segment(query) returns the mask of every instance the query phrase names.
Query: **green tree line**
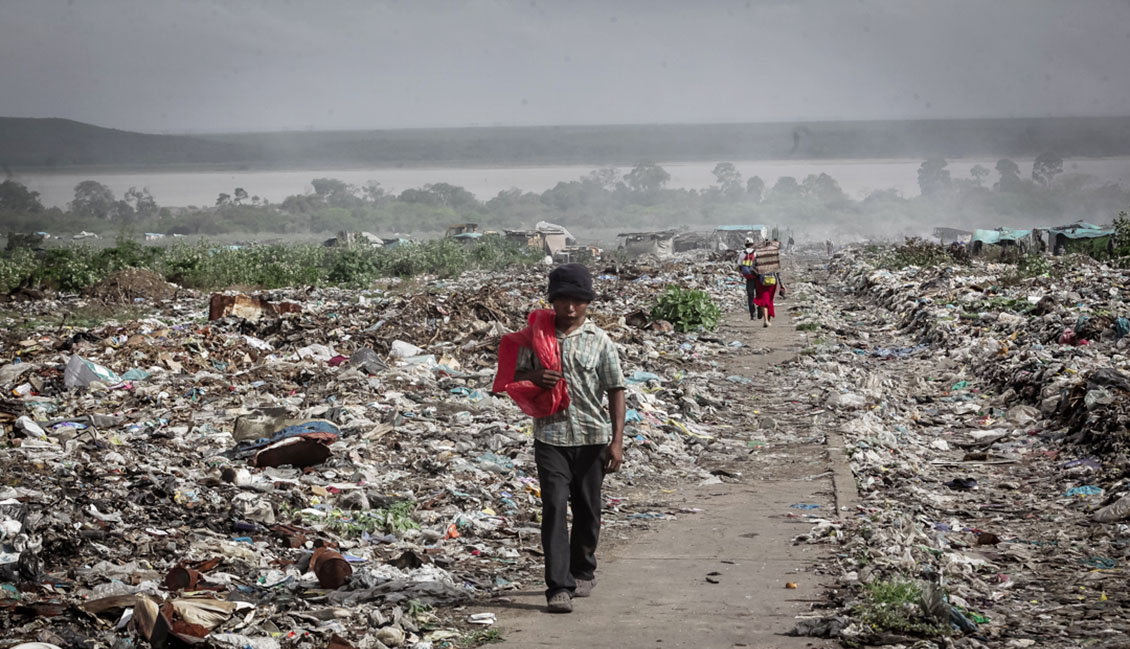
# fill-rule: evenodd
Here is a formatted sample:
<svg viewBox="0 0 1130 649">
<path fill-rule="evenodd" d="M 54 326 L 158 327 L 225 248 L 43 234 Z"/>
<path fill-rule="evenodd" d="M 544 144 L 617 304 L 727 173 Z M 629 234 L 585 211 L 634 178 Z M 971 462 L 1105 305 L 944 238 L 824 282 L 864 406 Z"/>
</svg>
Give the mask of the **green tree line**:
<svg viewBox="0 0 1130 649">
<path fill-rule="evenodd" d="M 562 181 L 541 193 L 509 189 L 483 201 L 461 186 L 438 182 L 392 194 L 375 182 L 360 187 L 332 178 L 313 178 L 310 191 L 272 203 L 239 186 L 218 195 L 213 206 L 190 208 L 162 207 L 147 188 L 131 188 L 119 197 L 105 185 L 89 179 L 78 184 L 66 209 L 43 207 L 37 194 L 13 179 L 0 183 L 0 229 L 7 232 L 47 231 L 54 233 L 135 231 L 212 236 L 233 233 L 330 233 L 361 230 L 412 235 L 441 232 L 450 224 L 469 221 L 494 229 L 525 229 L 544 219 L 578 230 L 605 227 L 654 230 L 691 224 L 750 223 L 782 224 L 799 231 L 834 223 L 872 233 L 878 225 L 991 227 L 1022 222 L 1050 225 L 1086 218 L 1105 222 L 1130 200 L 1130 192 L 1116 183 L 1097 183 L 1088 177 L 1064 172 L 1064 160 L 1050 152 L 1037 157 L 1030 178 L 1023 178 L 1016 162 L 1002 158 L 992 170 L 978 164 L 966 178 L 952 178 L 946 159 L 926 159 L 918 170 L 919 196 L 906 197 L 893 190 L 876 190 L 858 201 L 846 195 L 836 180 L 827 174 L 776 178 L 771 185 L 759 177 L 744 178 L 732 162 L 720 162 L 713 168 L 714 184 L 702 190 L 669 188 L 670 174 L 658 164 L 643 161 L 624 174 L 613 168 L 601 168 L 574 180 Z"/>
<path fill-rule="evenodd" d="M 19 287 L 71 292 L 80 292 L 93 286 L 117 271 L 133 268 L 147 269 L 174 283 L 190 288 L 211 289 L 235 286 L 254 286 L 268 289 L 299 286 L 369 287 L 377 278 L 410 277 L 424 274 L 446 278 L 457 277 L 467 270 L 498 270 L 541 262 L 541 251 L 524 250 L 500 237 L 492 237 L 475 246 L 464 245 L 452 239 L 438 239 L 423 243 L 410 243 L 387 248 L 360 244 L 344 247 L 331 247 L 310 244 L 232 245 L 222 246 L 206 243 L 159 246 L 147 245 L 122 237 L 110 248 L 95 248 L 84 245 L 53 247 L 36 252 L 26 247 L 14 246 L 0 253 L 0 293 L 7 294 Z"/>
</svg>

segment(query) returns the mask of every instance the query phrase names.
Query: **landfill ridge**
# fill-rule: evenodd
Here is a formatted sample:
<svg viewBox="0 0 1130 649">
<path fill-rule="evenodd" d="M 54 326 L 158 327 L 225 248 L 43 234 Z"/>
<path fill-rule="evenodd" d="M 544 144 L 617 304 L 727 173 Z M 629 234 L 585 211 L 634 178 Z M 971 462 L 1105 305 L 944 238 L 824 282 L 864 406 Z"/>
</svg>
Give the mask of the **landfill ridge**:
<svg viewBox="0 0 1130 649">
<path fill-rule="evenodd" d="M 1130 646 L 1126 563 L 1130 560 L 1130 482 L 1127 470 L 1130 412 L 1130 374 L 1126 373 L 1130 326 L 1125 298 L 1130 272 L 1077 255 L 1043 259 L 1037 268 L 965 258 L 927 267 L 891 267 L 889 251 L 857 247 L 838 253 L 805 289 L 796 325 L 807 333 L 808 347 L 801 353 L 799 398 L 806 403 L 814 424 L 840 434 L 859 490 L 859 504 L 827 529 L 815 528 L 808 542 L 830 544 L 835 550 L 824 566 L 832 585 L 825 594 L 834 612 L 798 622 L 795 633 L 840 640 L 845 646 L 1107 648 Z"/>
<path fill-rule="evenodd" d="M 0 344 L 0 633 L 6 646 L 28 642 L 38 649 L 196 646 L 263 649 L 476 646 L 500 639 L 488 603 L 541 584 L 538 492 L 529 420 L 510 400 L 489 394 L 500 336 L 523 326 L 528 312 L 544 306 L 545 268 L 524 268 L 502 273 L 469 273 L 458 279 L 390 281 L 366 290 L 306 289 L 209 295 L 179 288 L 141 293 L 124 280 L 100 294 L 43 296 L 3 307 Z M 744 287 L 731 262 L 700 251 L 678 258 L 597 267 L 592 318 L 617 343 L 628 382 L 624 470 L 606 480 L 605 538 L 630 537 L 668 523 L 659 495 L 691 485 L 735 489 L 750 473 L 748 466 L 780 440 L 823 440 L 806 413 L 765 417 L 750 400 L 760 381 L 772 378 L 791 391 L 791 370 L 751 376 L 728 361 L 768 350 L 725 330 L 682 332 L 649 316 L 658 296 L 670 284 L 702 290 L 731 313 L 744 309 Z M 825 539 L 834 527 L 820 512 L 791 509 L 806 541 Z M 82 326 L 88 312 L 118 319 Z"/>
</svg>

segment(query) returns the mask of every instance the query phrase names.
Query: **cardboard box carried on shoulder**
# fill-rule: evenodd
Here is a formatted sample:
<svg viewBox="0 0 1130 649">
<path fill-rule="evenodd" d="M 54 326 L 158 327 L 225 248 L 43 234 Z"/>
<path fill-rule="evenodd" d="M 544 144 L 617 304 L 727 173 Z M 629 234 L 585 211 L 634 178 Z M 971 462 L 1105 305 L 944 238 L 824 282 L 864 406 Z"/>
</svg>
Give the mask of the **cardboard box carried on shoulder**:
<svg viewBox="0 0 1130 649">
<path fill-rule="evenodd" d="M 781 267 L 779 245 L 758 248 L 755 252 L 756 256 L 755 269 L 758 274 L 765 274 L 779 272 Z"/>
</svg>

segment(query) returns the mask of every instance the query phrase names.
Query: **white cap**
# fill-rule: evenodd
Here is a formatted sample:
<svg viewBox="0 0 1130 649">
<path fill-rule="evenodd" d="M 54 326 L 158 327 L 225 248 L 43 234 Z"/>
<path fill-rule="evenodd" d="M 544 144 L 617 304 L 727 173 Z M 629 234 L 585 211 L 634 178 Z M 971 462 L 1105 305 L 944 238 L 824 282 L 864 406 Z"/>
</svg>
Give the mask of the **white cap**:
<svg viewBox="0 0 1130 649">
<path fill-rule="evenodd" d="M 755 243 L 754 239 L 748 236 L 745 240 L 745 244 L 751 245 Z"/>
</svg>

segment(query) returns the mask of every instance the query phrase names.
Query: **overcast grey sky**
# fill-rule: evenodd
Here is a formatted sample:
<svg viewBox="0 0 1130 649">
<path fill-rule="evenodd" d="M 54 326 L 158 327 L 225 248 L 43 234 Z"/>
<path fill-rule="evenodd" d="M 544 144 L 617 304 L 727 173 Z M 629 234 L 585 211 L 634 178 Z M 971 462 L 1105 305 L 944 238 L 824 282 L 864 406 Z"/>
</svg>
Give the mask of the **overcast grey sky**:
<svg viewBox="0 0 1130 649">
<path fill-rule="evenodd" d="M 1130 114 L 1130 0 L 859 0 L 616 1 L 510 0 L 309 0 L 0 0 L 0 116 L 69 118 L 117 128 L 155 132 L 412 127 L 417 126 L 776 121 L 783 120 Z"/>
</svg>

